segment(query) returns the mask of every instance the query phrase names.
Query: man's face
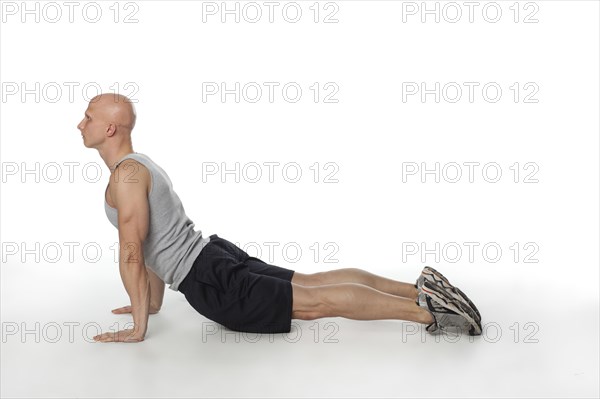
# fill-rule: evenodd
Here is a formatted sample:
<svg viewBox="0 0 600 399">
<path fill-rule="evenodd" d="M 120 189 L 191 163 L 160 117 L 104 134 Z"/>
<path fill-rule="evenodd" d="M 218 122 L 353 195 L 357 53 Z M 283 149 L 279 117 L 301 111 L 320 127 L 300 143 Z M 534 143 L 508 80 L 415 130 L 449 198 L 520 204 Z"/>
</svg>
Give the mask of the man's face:
<svg viewBox="0 0 600 399">
<path fill-rule="evenodd" d="M 109 126 L 104 119 L 101 112 L 99 112 L 97 104 L 93 102 L 91 102 L 85 112 L 84 117 L 77 127 L 81 132 L 84 145 L 89 148 L 95 148 L 104 142 L 105 138 L 105 134 Z"/>
</svg>

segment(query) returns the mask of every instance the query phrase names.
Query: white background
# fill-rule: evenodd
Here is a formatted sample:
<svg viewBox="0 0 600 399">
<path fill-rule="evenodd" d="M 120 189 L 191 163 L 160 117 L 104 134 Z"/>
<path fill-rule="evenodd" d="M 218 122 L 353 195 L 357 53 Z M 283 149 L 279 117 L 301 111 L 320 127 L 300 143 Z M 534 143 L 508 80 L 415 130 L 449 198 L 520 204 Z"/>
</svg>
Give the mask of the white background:
<svg viewBox="0 0 600 399">
<path fill-rule="evenodd" d="M 319 23 L 314 23 L 313 2 L 297 2 L 303 13 L 298 23 L 285 22 L 281 1 L 270 24 L 266 5 L 259 23 L 221 21 L 219 13 L 203 21 L 203 2 L 154 1 L 120 2 L 118 22 L 113 22 L 115 2 L 97 2 L 103 13 L 97 24 L 84 20 L 80 2 L 69 23 L 68 8 L 58 1 L 63 18 L 52 24 L 55 13 L 45 2 L 27 2 L 31 10 L 38 4 L 40 21 L 32 13 L 22 22 L 22 2 L 3 2 L 0 46 L 2 93 L 0 116 L 2 177 L 1 205 L 2 397 L 298 397 L 302 396 L 415 397 L 598 397 L 599 219 L 599 3 L 592 1 L 497 2 L 503 13 L 496 24 L 484 20 L 481 1 L 469 23 L 467 6 L 457 2 L 464 15 L 456 24 L 430 15 L 402 15 L 412 5 L 398 1 L 341 1 L 319 4 Z M 403 331 L 414 323 L 392 320 L 363 322 L 338 318 L 318 320 L 321 335 L 328 321 L 337 326 L 334 343 L 313 340 L 315 322 L 294 320 L 303 337 L 293 344 L 280 335 L 254 344 L 216 335 L 203 340 L 208 320 L 194 311 L 181 294 L 167 290 L 162 313 L 151 316 L 147 338 L 140 344 L 90 344 L 81 336 L 84 323 L 97 323 L 104 331 L 130 321 L 129 315 L 115 316 L 109 310 L 129 303 L 110 249 L 119 236 L 104 214 L 103 195 L 110 174 L 97 152 L 86 149 L 76 126 L 96 88 L 133 97 L 139 118 L 133 134 L 134 150 L 148 155 L 167 171 L 188 215 L 205 236 L 216 233 L 266 261 L 305 273 L 344 267 L 359 267 L 383 276 L 413 283 L 425 265 L 433 266 L 470 295 L 482 313 L 485 335 L 452 343 L 425 335 L 403 338 Z M 273 104 L 265 91 L 257 103 L 213 96 L 202 102 L 203 82 L 227 85 L 278 82 Z M 426 83 L 428 88 L 457 81 L 464 95 L 457 103 L 414 96 L 403 102 L 403 82 Z M 410 176 L 403 182 L 403 164 L 412 162 L 429 167 L 451 163 L 464 165 L 460 182 Z M 259 182 L 218 175 L 203 177 L 203 168 L 212 163 L 230 169 L 256 163 L 263 166 Z M 453 251 L 439 256 L 406 253 L 406 243 L 423 243 L 429 249 L 455 242 L 464 252 L 455 262 Z M 304 89 L 299 102 L 284 101 L 280 87 L 294 81 Z M 482 178 L 482 165 L 496 162 L 502 169 L 502 178 L 494 184 Z M 480 88 L 493 81 L 504 90 L 498 102 L 484 101 Z M 301 166 L 301 181 L 292 184 L 282 177 L 282 166 L 294 162 Z M 61 326 L 62 338 L 51 344 L 42 327 L 54 322 Z M 503 251 L 497 262 L 483 256 L 482 246 L 491 243 Z M 103 251 L 97 259 L 85 259 L 81 248 L 95 242 Z M 11 243 L 41 249 L 22 259 L 22 246 L 16 254 L 5 251 Z M 527 82 L 537 84 L 536 103 L 524 103 Z M 323 102 L 329 81 L 338 86 L 335 103 Z M 527 163 L 536 164 L 535 183 L 524 183 Z M 328 162 L 336 165 L 335 183 L 324 183 Z M 84 165 L 100 166 L 102 177 L 93 183 L 94 167 L 82 177 Z M 285 244 L 301 247 L 301 255 L 281 253 Z M 471 183 L 464 162 L 479 162 Z M 471 104 L 464 82 L 478 82 Z M 309 87 L 317 81 L 322 91 L 317 104 Z M 54 162 L 61 166 L 62 178 L 53 184 L 55 169 L 47 169 Z M 79 323 L 71 343 L 65 323 Z M 271 183 L 266 162 L 279 162 Z M 510 88 L 517 81 L 522 91 L 516 103 Z M 511 166 L 518 161 L 521 173 L 516 184 Z M 78 243 L 71 259 L 65 242 Z M 472 260 L 465 241 L 477 244 Z M 75 163 L 73 180 L 69 179 L 67 162 Z M 319 180 L 314 183 L 314 162 L 319 162 Z M 272 258 L 265 243 L 278 243 Z M 334 10 L 337 23 L 322 22 Z M 523 21 L 535 9 L 536 24 Z M 134 10 L 137 23 L 122 22 Z M 39 165 L 39 176 L 23 173 Z M 24 334 L 23 329 L 33 330 L 40 323 L 40 333 Z M 513 22 L 515 6 L 520 10 L 518 23 Z M 39 95 L 22 95 L 23 87 Z M 56 245 L 63 253 L 54 262 Z"/>
</svg>

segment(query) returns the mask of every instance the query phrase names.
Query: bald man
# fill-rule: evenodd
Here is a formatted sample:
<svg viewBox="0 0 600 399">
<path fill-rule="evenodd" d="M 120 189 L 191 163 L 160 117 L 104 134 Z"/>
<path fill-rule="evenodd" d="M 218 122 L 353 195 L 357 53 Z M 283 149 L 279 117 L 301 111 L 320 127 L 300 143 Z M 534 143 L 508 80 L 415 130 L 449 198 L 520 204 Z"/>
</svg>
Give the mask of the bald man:
<svg viewBox="0 0 600 399">
<path fill-rule="evenodd" d="M 358 320 L 394 319 L 411 321 L 424 324 L 428 333 L 434 333 L 452 330 L 477 335 L 481 335 L 481 316 L 472 301 L 435 269 L 426 266 L 414 284 L 388 279 L 357 268 L 346 268 L 307 274 L 269 264 L 249 255 L 233 243 L 214 234 L 206 238 L 186 214 L 166 172 L 147 155 L 133 151 L 131 135 L 136 122 L 136 111 L 130 100 L 122 95 L 102 94 L 91 99 L 79 127 L 85 147 L 96 149 L 111 173 L 104 196 L 105 212 L 110 222 L 119 230 L 119 268 L 122 281 L 130 300 L 130 305 L 112 310 L 114 314 L 132 313 L 134 325 L 132 329 L 104 333 L 93 337 L 98 342 L 139 342 L 144 340 L 147 331 L 149 315 L 158 313 L 162 306 L 165 284 L 170 284 L 169 288 L 182 293 L 191 306 L 199 313 L 231 330 L 256 333 L 284 333 L 291 331 L 291 319 L 312 320 L 325 317 L 342 317 Z"/>
</svg>

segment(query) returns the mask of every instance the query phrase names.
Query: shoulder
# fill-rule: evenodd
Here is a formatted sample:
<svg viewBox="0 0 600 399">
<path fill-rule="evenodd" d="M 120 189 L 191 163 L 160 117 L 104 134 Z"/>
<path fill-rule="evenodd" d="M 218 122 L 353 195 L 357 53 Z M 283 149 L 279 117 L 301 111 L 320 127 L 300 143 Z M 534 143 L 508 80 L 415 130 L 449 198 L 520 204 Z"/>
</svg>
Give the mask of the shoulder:
<svg viewBox="0 0 600 399">
<path fill-rule="evenodd" d="M 129 158 L 122 161 L 115 170 L 109 184 L 115 193 L 120 192 L 144 191 L 148 194 L 151 180 L 150 172 L 146 166 L 140 162 L 131 158 Z"/>
</svg>

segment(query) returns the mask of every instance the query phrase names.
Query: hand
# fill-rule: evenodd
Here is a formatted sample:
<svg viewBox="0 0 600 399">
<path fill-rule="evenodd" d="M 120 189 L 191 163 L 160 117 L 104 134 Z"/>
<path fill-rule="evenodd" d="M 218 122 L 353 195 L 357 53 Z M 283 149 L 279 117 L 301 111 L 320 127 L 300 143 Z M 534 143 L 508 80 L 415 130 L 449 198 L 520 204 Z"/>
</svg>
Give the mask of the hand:
<svg viewBox="0 0 600 399">
<path fill-rule="evenodd" d="M 125 329 L 127 330 L 122 330 L 115 333 L 113 332 L 107 332 L 93 337 L 94 341 L 105 342 L 123 342 L 130 343 L 143 341 L 144 337 L 136 333 L 134 329 Z"/>
<path fill-rule="evenodd" d="M 132 307 L 130 306 L 125 306 L 120 308 L 114 309 L 113 308 L 112 313 L 116 314 L 120 314 L 131 313 L 132 311 Z M 153 306 L 153 305 L 149 305 L 149 314 L 154 314 L 158 313 L 160 309 Z"/>
</svg>

